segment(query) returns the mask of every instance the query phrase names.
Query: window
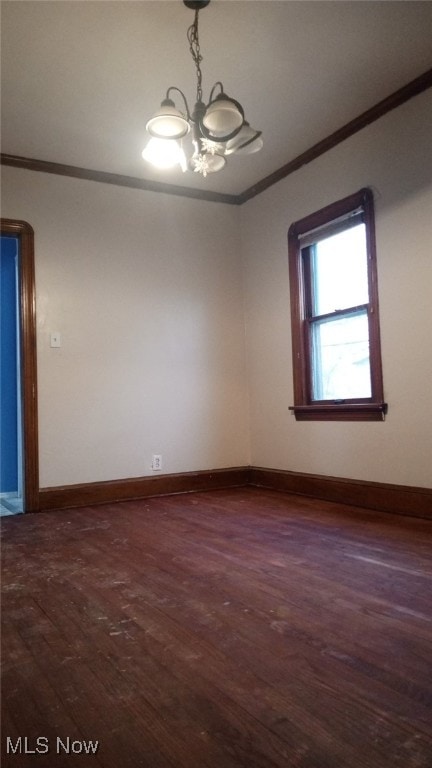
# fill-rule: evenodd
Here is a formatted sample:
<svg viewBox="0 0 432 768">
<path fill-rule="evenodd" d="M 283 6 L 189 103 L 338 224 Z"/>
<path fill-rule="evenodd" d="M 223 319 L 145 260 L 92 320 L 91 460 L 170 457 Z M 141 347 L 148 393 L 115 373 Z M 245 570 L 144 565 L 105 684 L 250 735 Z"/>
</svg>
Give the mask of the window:
<svg viewBox="0 0 432 768">
<path fill-rule="evenodd" d="M 356 193 L 292 224 L 288 234 L 294 383 L 294 406 L 290 406 L 298 420 L 383 420 L 388 407 L 383 401 L 383 389 L 380 347 L 373 199 L 370 189 L 363 189 Z"/>
</svg>

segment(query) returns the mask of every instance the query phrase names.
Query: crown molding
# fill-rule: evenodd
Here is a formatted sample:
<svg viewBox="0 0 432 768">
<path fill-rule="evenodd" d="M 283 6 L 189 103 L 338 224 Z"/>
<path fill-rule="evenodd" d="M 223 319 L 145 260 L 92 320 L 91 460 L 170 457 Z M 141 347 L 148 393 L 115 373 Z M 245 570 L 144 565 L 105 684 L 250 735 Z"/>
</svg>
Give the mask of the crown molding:
<svg viewBox="0 0 432 768">
<path fill-rule="evenodd" d="M 432 68 L 352 120 L 333 133 L 304 152 L 279 169 L 249 188 L 239 195 L 239 204 L 243 204 L 310 162 L 314 160 L 389 112 L 432 86 Z"/>
<path fill-rule="evenodd" d="M 431 68 L 343 126 L 274 172 L 239 194 L 228 194 L 199 189 L 95 170 L 30 158 L 2 153 L 0 157 L 1 164 L 24 169 L 89 180 L 147 191 L 157 192 L 213 202 L 235 205 L 243 204 L 317 158 L 386 114 L 432 86 L 432 68 Z"/>
<path fill-rule="evenodd" d="M 1 153 L 0 158 L 1 164 L 18 168 L 93 181 L 147 191 L 157 192 L 213 202 L 238 205 L 240 196 L 180 186 L 151 180 L 68 165 L 48 161 Z"/>
</svg>

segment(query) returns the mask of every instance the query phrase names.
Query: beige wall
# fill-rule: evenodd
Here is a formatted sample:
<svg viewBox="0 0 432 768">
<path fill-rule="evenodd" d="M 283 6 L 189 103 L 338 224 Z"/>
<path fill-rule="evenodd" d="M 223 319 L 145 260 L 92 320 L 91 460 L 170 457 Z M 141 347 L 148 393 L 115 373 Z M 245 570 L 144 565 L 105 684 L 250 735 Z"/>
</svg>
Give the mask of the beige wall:
<svg viewBox="0 0 432 768">
<path fill-rule="evenodd" d="M 240 208 L 209 203 L 3 167 L 3 216 L 27 220 L 35 229 L 37 300 L 40 457 L 40 487 L 150 475 L 152 453 L 163 454 L 163 473 L 251 465 L 351 478 L 430 487 L 432 483 L 432 251 L 431 247 L 432 173 L 430 162 L 430 92 L 415 98 Z M 291 222 L 366 185 L 372 187 L 376 196 L 378 267 L 385 396 L 390 408 L 385 423 L 297 423 L 287 408 L 293 403 L 287 245 L 287 231 Z M 62 348 L 50 349 L 48 337 L 53 330 L 62 333 Z"/>
<path fill-rule="evenodd" d="M 150 475 L 152 454 L 163 454 L 163 474 L 249 464 L 244 346 L 244 330 L 238 208 L 3 167 L 3 217 L 26 219 L 35 230 L 38 349 L 40 487 Z M 49 338 L 51 331 L 61 332 L 62 348 L 50 349 Z"/>
<path fill-rule="evenodd" d="M 246 299 L 247 354 L 251 410 L 251 460 L 253 465 L 334 476 L 428 487 L 432 486 L 432 236 L 431 92 L 427 92 L 413 99 L 243 206 L 241 210 Z M 287 407 L 293 404 L 289 292 L 287 260 L 287 231 L 292 222 L 365 186 L 373 187 L 376 198 L 376 228 L 381 328 L 385 397 L 390 407 L 386 422 L 356 423 L 296 422 Z"/>
</svg>

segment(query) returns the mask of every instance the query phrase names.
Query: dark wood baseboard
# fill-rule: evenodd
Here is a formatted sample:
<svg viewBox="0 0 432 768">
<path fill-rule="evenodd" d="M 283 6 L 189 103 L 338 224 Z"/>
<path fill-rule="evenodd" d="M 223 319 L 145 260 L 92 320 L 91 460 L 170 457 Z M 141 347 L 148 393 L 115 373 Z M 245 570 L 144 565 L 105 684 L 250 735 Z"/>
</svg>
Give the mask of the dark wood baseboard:
<svg viewBox="0 0 432 768">
<path fill-rule="evenodd" d="M 182 493 L 195 492 L 251 485 L 374 510 L 428 519 L 432 519 L 432 489 L 381 483 L 255 467 L 229 468 L 99 482 L 41 489 L 39 495 L 39 511 L 88 506 L 94 504 L 106 503 Z"/>
<path fill-rule="evenodd" d="M 251 467 L 249 473 L 249 484 L 340 503 L 367 508 L 383 512 L 388 512 L 423 518 L 432 519 L 432 489 L 381 483 L 279 470 Z"/>
<path fill-rule="evenodd" d="M 230 487 L 243 486 L 247 484 L 248 468 L 235 468 L 221 469 L 124 479 L 73 485 L 61 487 L 41 488 L 39 495 L 39 506 L 41 511 L 79 507 L 95 504 L 105 503 L 181 493 L 203 491 Z"/>
</svg>

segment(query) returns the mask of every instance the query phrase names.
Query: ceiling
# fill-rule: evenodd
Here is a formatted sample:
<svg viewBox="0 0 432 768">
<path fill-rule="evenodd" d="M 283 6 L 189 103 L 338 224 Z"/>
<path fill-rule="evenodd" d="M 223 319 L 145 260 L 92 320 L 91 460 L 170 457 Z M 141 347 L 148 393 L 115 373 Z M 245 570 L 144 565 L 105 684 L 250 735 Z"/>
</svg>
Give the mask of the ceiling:
<svg viewBox="0 0 432 768">
<path fill-rule="evenodd" d="M 214 0 L 199 15 L 204 100 L 215 81 L 222 80 L 227 93 L 240 101 L 252 126 L 263 131 L 264 147 L 257 155 L 229 157 L 226 169 L 205 179 L 193 172 L 156 171 L 140 157 L 146 141 L 145 123 L 160 104 L 169 84 L 182 88 L 192 106 L 195 99 L 195 70 L 185 33 L 194 16 L 181 0 L 58 0 L 54 2 L 10 0 L 2 2 L 2 153 L 235 195 L 241 193 L 432 67 L 432 2 L 364 1 Z"/>
</svg>

